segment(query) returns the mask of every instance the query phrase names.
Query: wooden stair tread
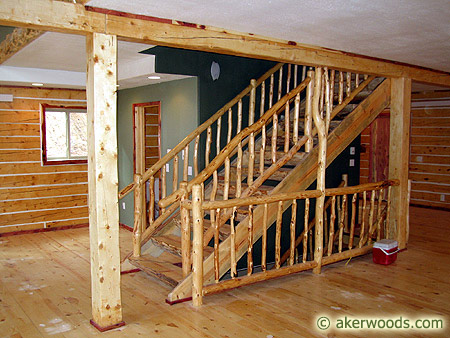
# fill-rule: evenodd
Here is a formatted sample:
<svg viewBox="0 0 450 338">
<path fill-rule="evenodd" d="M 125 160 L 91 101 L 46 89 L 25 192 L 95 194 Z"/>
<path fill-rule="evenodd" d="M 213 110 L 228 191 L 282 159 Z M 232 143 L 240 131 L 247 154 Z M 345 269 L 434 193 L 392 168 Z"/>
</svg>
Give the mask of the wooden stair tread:
<svg viewBox="0 0 450 338">
<path fill-rule="evenodd" d="M 151 239 L 153 243 L 161 248 L 174 254 L 181 257 L 182 252 L 181 249 L 181 240 L 180 236 L 171 234 L 167 234 L 165 235 L 161 235 L 152 237 Z"/>
<path fill-rule="evenodd" d="M 140 257 L 130 257 L 129 259 L 130 263 L 145 272 L 151 276 L 155 277 L 172 287 L 175 287 L 183 278 L 182 273 L 182 269 L 176 265 L 172 262 L 165 261 L 159 258 L 161 257 L 156 258 L 152 256 L 148 255 L 144 255 Z"/>
</svg>

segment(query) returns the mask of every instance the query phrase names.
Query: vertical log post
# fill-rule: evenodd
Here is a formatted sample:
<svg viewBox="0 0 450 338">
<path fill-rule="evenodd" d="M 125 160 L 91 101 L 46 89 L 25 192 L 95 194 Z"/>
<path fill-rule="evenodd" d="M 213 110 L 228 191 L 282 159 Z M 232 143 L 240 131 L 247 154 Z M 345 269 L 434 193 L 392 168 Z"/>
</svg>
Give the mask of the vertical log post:
<svg viewBox="0 0 450 338">
<path fill-rule="evenodd" d="M 193 185 L 192 191 L 193 235 L 193 252 L 192 283 L 192 297 L 194 306 L 202 306 L 203 290 L 203 215 L 202 204 L 203 202 L 202 189 L 201 185 Z"/>
<path fill-rule="evenodd" d="M 122 320 L 121 288 L 120 283 L 119 217 L 118 202 L 117 141 L 117 101 L 117 36 L 97 33 L 87 34 L 86 43 L 87 61 L 88 143 L 88 169 L 90 254 L 91 262 L 92 325 L 102 330 L 114 328 L 125 324 Z"/>
<path fill-rule="evenodd" d="M 409 152 L 410 119 L 411 97 L 411 79 L 403 78 L 392 78 L 391 83 L 390 127 L 389 162 L 389 179 L 397 179 L 401 182 L 399 186 L 392 187 L 391 201 L 392 205 L 390 216 L 390 231 L 389 238 L 396 238 L 399 245 L 399 249 L 405 248 L 408 240 L 407 233 L 407 217 L 409 208 L 408 199 L 408 174 Z"/>
<path fill-rule="evenodd" d="M 188 182 L 184 181 L 180 183 L 180 188 L 182 189 L 183 193 L 181 200 L 180 217 L 181 215 L 181 240 L 182 262 L 182 272 L 183 278 L 189 274 L 191 270 L 191 237 L 190 220 L 189 209 L 183 206 L 183 202 L 188 200 L 189 194 L 187 188 L 187 183 Z"/>
<path fill-rule="evenodd" d="M 321 272 L 322 259 L 323 255 L 323 234 L 324 222 L 323 218 L 325 198 L 325 177 L 326 163 L 327 141 L 325 123 L 320 114 L 319 107 L 320 95 L 321 97 L 322 67 L 316 68 L 313 100 L 312 104 L 313 118 L 317 130 L 319 142 L 318 149 L 317 189 L 323 193 L 316 200 L 315 246 L 314 260 L 318 264 L 312 271 L 317 274 Z"/>
<path fill-rule="evenodd" d="M 276 223 L 276 228 L 275 249 L 275 268 L 279 270 L 281 263 L 281 237 L 282 225 L 283 205 L 283 201 L 279 201 L 278 204 L 277 216 Z"/>
<path fill-rule="evenodd" d="M 264 204 L 263 221 L 262 246 L 261 265 L 262 271 L 266 271 L 267 265 L 266 266 L 267 256 L 267 233 L 268 213 L 268 203 Z"/>
</svg>

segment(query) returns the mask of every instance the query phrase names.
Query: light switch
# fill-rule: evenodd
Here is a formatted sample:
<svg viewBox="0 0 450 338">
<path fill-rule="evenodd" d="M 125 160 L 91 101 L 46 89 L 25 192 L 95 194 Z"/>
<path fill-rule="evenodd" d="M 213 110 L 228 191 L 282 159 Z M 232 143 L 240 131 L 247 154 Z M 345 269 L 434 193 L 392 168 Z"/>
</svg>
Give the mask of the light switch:
<svg viewBox="0 0 450 338">
<path fill-rule="evenodd" d="M 355 160 L 354 159 L 350 159 L 349 164 L 350 167 L 354 167 L 355 165 Z"/>
</svg>

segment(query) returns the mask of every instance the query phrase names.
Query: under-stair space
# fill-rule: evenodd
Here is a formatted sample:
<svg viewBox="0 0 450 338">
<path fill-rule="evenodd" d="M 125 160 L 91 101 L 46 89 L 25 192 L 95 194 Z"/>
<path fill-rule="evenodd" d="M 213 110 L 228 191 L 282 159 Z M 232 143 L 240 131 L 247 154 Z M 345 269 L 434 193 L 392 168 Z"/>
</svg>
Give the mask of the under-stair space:
<svg viewBox="0 0 450 338">
<path fill-rule="evenodd" d="M 135 174 L 135 181 L 121 191 L 120 198 L 134 190 L 135 204 L 134 249 L 127 257 L 133 265 L 174 288 L 167 301 L 174 302 L 190 297 L 193 291 L 192 268 L 193 261 L 192 250 L 197 256 L 200 246 L 203 263 L 202 283 L 206 285 L 223 280 L 224 275 L 232 281 L 237 277 L 236 264 L 245 254 L 249 277 L 254 271 L 251 248 L 262 236 L 265 248 L 275 252 L 275 261 L 269 262 L 263 252 L 258 271 L 268 274 L 268 266 L 287 267 L 299 262 L 316 269 L 315 253 L 318 243 L 314 243 L 315 207 L 322 195 L 315 190 L 300 194 L 316 181 L 320 165 L 320 134 L 325 136 L 325 161 L 328 166 L 376 117 L 389 104 L 390 82 L 382 78 L 327 69 L 322 73 L 304 66 L 278 64 L 257 80 L 253 80 L 247 88 L 188 136 L 177 146 L 141 176 Z M 391 182 L 359 189 L 352 193 L 347 191 L 328 192 L 321 211 L 325 219 L 323 250 L 324 260 L 335 252 L 343 253 L 343 248 L 364 247 L 374 239 L 384 237 L 388 230 L 381 224 L 386 220 L 388 186 L 395 184 Z M 276 227 L 277 236 L 281 236 L 281 221 L 289 208 L 297 208 L 297 201 L 303 210 L 290 209 L 287 224 L 292 223 L 295 217 L 302 217 L 294 231 L 283 225 L 284 233 L 291 231 L 289 250 L 283 252 L 275 240 L 275 247 L 267 248 L 267 228 Z M 193 187 L 202 187 L 202 228 L 201 244 L 195 242 L 195 224 Z M 159 175 L 162 192 L 159 216 L 155 217 L 155 178 Z M 193 151 L 194 178 L 188 181 L 189 151 Z M 167 182 L 165 166 L 171 163 L 174 172 L 171 182 Z M 317 117 L 323 122 L 324 131 L 319 128 Z M 148 180 L 150 192 L 145 194 L 145 184 Z M 365 199 L 357 203 L 355 194 Z M 338 189 L 344 189 L 347 184 L 343 183 Z M 281 194 L 291 194 L 287 199 Z"/>
</svg>

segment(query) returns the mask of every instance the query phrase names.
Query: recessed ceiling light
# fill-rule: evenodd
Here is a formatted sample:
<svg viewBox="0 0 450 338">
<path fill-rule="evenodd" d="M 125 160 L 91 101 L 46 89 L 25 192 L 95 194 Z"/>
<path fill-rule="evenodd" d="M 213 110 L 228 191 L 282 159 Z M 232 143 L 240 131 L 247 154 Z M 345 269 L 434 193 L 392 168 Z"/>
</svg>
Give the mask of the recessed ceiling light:
<svg viewBox="0 0 450 338">
<path fill-rule="evenodd" d="M 153 76 L 148 76 L 148 79 L 154 80 L 158 80 L 162 78 L 159 76 L 155 76 L 157 75 Z"/>
<path fill-rule="evenodd" d="M 32 86 L 38 86 L 39 87 L 45 85 L 42 83 L 32 83 Z"/>
</svg>

